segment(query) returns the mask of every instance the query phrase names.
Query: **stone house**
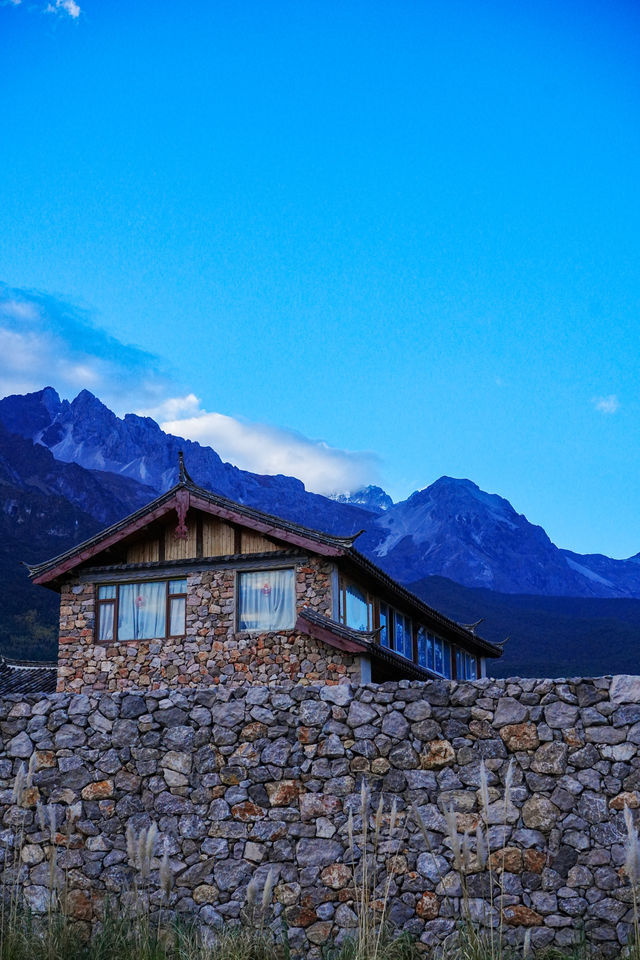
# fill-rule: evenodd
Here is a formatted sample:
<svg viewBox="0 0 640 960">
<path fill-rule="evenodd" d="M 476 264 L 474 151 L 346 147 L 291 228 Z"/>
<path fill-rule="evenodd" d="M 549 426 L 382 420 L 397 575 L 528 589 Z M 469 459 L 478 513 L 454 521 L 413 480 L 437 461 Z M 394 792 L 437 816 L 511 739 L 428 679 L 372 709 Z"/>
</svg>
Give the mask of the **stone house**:
<svg viewBox="0 0 640 960">
<path fill-rule="evenodd" d="M 193 687 L 231 681 L 266 684 L 290 680 L 301 683 L 379 682 L 395 679 L 474 679 L 485 674 L 486 657 L 500 657 L 501 649 L 427 606 L 355 549 L 355 538 L 325 534 L 242 505 L 195 485 L 180 460 L 179 483 L 151 503 L 66 553 L 29 569 L 33 581 L 61 593 L 57 691 L 82 692 L 144 688 Z"/>
</svg>

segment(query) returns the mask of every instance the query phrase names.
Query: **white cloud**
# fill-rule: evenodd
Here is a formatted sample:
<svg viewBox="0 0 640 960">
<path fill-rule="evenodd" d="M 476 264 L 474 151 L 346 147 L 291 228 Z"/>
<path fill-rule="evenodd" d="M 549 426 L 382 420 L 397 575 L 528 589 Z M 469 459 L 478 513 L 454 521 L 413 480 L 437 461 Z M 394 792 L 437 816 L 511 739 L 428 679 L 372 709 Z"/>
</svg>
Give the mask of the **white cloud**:
<svg viewBox="0 0 640 960">
<path fill-rule="evenodd" d="M 203 413 L 200 406 L 200 400 L 195 394 L 191 393 L 181 397 L 172 397 L 164 400 L 156 406 L 142 411 L 138 411 L 141 415 L 151 417 L 159 422 L 199 416 Z"/>
<path fill-rule="evenodd" d="M 213 447 L 222 458 L 245 470 L 268 475 L 283 474 L 298 477 L 310 491 L 325 494 L 356 490 L 373 481 L 378 473 L 378 458 L 372 453 L 350 451 L 332 447 L 322 440 L 313 440 L 295 431 L 260 423 L 244 421 L 221 413 L 211 413 L 201 409 L 197 398 L 193 393 L 183 397 L 170 398 L 161 406 L 143 413 L 160 418 L 162 430 Z M 174 418 L 163 419 L 161 414 L 175 411 Z"/>
<path fill-rule="evenodd" d="M 45 9 L 45 13 L 52 13 L 56 14 L 67 15 L 73 19 L 77 19 L 81 13 L 81 9 L 75 0 L 56 0 L 55 4 L 49 3 Z"/>
<path fill-rule="evenodd" d="M 604 414 L 612 414 L 616 413 L 620 406 L 620 402 L 617 396 L 613 394 L 594 398 L 592 402 L 598 411 Z"/>
<path fill-rule="evenodd" d="M 157 404 L 169 389 L 169 379 L 159 368 L 158 359 L 139 349 L 123 344 L 93 325 L 82 312 L 54 297 L 34 292 L 15 290 L 0 285 L 0 395 L 30 392 L 50 384 L 64 396 L 73 396 L 85 387 L 95 393 L 117 413 L 123 413 L 142 403 Z"/>
<path fill-rule="evenodd" d="M 161 368 L 158 358 L 136 347 L 125 345 L 91 323 L 84 313 L 56 298 L 40 293 L 11 289 L 0 284 L 0 396 L 36 391 L 51 385 L 64 397 L 71 398 L 84 388 L 91 390 L 119 416 L 134 410 L 140 414 L 153 417 L 166 431 L 213 447 L 222 458 L 243 469 L 265 474 L 284 474 L 297 477 L 312 491 L 326 494 L 356 490 L 376 480 L 379 460 L 373 453 L 350 451 L 332 447 L 322 440 L 314 440 L 294 431 L 265 424 L 249 422 L 220 413 L 205 411 L 195 393 L 171 396 L 171 378 Z"/>
</svg>

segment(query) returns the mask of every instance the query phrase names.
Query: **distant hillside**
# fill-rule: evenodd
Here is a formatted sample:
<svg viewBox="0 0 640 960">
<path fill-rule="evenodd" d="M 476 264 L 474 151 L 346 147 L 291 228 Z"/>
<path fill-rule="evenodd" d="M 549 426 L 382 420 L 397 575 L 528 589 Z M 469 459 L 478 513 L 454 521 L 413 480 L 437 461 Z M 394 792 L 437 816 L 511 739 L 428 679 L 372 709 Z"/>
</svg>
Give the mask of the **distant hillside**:
<svg viewBox="0 0 640 960">
<path fill-rule="evenodd" d="M 490 663 L 490 673 L 497 677 L 520 676 L 541 677 L 594 676 L 621 673 L 640 674 L 640 600 L 568 597 L 550 597 L 501 593 L 481 588 L 468 588 L 445 578 L 434 576 L 409 584 L 409 588 L 428 603 L 458 622 L 470 624 L 483 617 L 485 621 L 476 628 L 479 635 L 493 642 L 501 642 L 508 636 L 502 659 Z"/>
</svg>

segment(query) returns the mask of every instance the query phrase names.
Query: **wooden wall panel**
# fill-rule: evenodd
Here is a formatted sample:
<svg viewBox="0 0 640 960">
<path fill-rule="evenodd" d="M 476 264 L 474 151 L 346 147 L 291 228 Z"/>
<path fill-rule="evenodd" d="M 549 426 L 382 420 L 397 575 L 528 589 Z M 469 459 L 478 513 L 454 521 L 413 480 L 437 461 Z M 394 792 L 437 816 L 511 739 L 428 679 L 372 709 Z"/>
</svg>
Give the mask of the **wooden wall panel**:
<svg viewBox="0 0 640 960">
<path fill-rule="evenodd" d="M 157 562 L 159 559 L 159 541 L 155 538 L 154 540 L 140 541 L 129 546 L 127 552 L 127 563 L 136 563 Z"/>
<path fill-rule="evenodd" d="M 187 518 L 188 539 L 176 539 L 174 535 L 176 527 L 175 522 L 165 528 L 165 560 L 178 560 L 196 558 L 196 536 L 197 530 L 195 517 L 192 518 Z"/>
<path fill-rule="evenodd" d="M 227 556 L 234 554 L 234 530 L 232 526 L 216 518 L 210 517 L 204 517 L 203 522 L 203 557 Z"/>
<path fill-rule="evenodd" d="M 176 561 L 196 558 L 198 554 L 198 518 L 195 511 L 190 511 L 187 517 L 188 538 L 184 540 L 176 540 L 174 536 L 176 525 L 174 517 L 165 527 L 163 532 L 164 550 L 163 557 L 159 539 L 141 540 L 131 545 L 127 552 L 127 563 L 158 562 L 161 558 L 167 561 Z M 235 554 L 237 550 L 236 530 L 233 525 L 216 517 L 201 514 L 202 530 L 202 557 L 221 557 Z M 256 532 L 246 529 L 240 529 L 240 554 L 251 554 L 276 551 L 282 547 Z"/>
<path fill-rule="evenodd" d="M 277 551 L 279 547 L 262 536 L 258 533 L 243 529 L 241 533 L 241 553 L 246 554 Z"/>
</svg>

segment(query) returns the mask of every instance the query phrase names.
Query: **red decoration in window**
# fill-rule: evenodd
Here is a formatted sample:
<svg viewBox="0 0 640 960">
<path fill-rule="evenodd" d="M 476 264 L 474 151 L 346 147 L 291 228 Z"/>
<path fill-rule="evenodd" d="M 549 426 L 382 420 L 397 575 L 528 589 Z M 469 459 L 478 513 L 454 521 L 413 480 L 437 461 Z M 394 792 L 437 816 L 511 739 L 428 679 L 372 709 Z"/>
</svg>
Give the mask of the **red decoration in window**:
<svg viewBox="0 0 640 960">
<path fill-rule="evenodd" d="M 141 608 L 144 606 L 146 601 L 142 595 L 138 595 L 135 600 L 135 604 L 137 608 Z"/>
<path fill-rule="evenodd" d="M 261 593 L 266 596 L 270 595 L 272 591 L 272 589 L 271 585 L 267 582 L 265 582 L 261 589 Z"/>
</svg>

